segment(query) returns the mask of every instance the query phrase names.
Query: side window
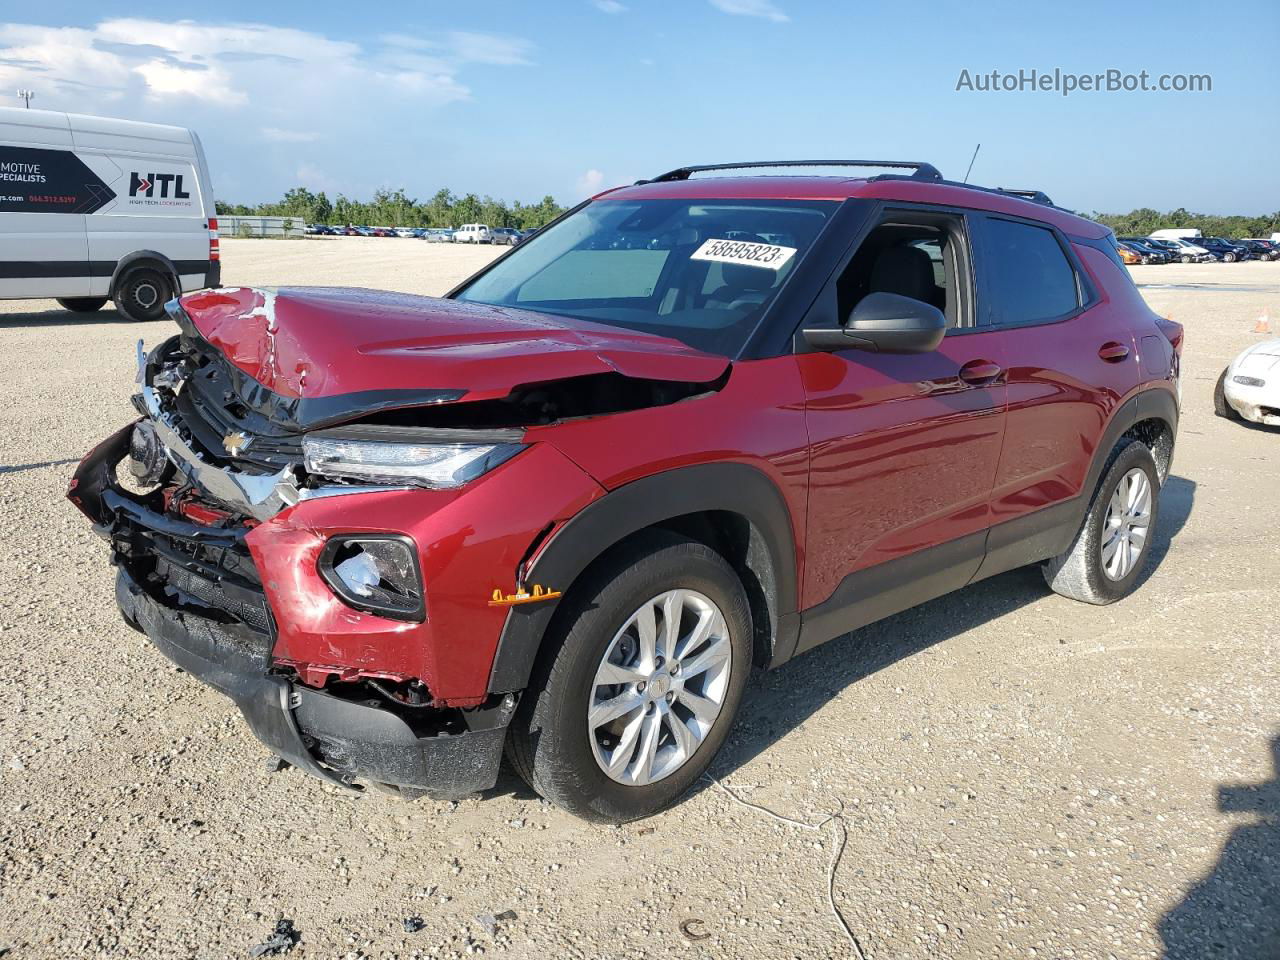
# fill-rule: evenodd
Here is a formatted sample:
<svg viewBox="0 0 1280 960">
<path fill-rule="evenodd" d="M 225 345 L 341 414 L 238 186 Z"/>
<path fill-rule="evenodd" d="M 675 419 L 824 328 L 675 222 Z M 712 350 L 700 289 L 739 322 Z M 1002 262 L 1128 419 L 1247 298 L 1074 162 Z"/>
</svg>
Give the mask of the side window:
<svg viewBox="0 0 1280 960">
<path fill-rule="evenodd" d="M 983 315 L 985 322 L 994 324 L 1032 323 L 1050 320 L 1072 312 L 1080 305 L 1080 290 L 1076 275 L 1054 232 L 1046 228 L 1001 219 L 987 218 L 983 223 L 982 269 L 987 282 L 983 294 Z"/>
<path fill-rule="evenodd" d="M 842 318 L 847 318 L 858 302 L 871 293 L 886 292 L 916 299 L 936 307 L 944 313 L 949 328 L 964 325 L 963 316 L 967 311 L 964 295 L 965 270 L 963 221 L 957 216 L 913 211 L 909 213 L 890 211 L 882 222 L 869 233 L 836 281 L 837 313 Z"/>
</svg>

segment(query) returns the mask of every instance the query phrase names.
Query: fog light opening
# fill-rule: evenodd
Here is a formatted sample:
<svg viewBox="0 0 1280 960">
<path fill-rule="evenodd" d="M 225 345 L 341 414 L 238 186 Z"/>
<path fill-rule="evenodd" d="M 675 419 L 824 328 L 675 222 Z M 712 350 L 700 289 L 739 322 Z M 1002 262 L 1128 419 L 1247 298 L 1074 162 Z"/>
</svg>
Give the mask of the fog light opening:
<svg viewBox="0 0 1280 960">
<path fill-rule="evenodd" d="M 319 565 L 321 575 L 341 600 L 357 610 L 395 619 L 417 621 L 425 620 L 425 608 L 416 548 L 409 538 L 397 536 L 352 535 L 332 539 L 323 552 Z"/>
</svg>

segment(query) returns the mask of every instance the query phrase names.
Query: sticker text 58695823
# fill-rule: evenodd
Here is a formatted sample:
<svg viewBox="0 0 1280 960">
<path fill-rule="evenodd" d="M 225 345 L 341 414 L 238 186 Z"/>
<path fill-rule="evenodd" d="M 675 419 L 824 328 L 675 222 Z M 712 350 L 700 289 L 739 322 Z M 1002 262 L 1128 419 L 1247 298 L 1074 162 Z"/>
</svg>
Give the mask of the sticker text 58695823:
<svg viewBox="0 0 1280 960">
<path fill-rule="evenodd" d="M 712 238 L 706 241 L 691 255 L 691 259 L 698 260 L 748 265 L 775 270 L 779 270 L 793 257 L 798 249 L 772 244 Z"/>
</svg>

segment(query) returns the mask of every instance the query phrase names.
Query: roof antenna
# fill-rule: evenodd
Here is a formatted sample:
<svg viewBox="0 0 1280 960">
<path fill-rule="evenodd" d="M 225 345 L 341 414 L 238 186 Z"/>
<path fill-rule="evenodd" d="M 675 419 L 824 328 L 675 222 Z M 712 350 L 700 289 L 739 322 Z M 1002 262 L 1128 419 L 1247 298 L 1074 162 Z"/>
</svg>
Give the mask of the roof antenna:
<svg viewBox="0 0 1280 960">
<path fill-rule="evenodd" d="M 973 165 L 981 145 L 979 142 L 975 148 L 975 149 L 969 165 L 966 171 L 966 174 L 962 182 L 967 184 Z"/>
</svg>

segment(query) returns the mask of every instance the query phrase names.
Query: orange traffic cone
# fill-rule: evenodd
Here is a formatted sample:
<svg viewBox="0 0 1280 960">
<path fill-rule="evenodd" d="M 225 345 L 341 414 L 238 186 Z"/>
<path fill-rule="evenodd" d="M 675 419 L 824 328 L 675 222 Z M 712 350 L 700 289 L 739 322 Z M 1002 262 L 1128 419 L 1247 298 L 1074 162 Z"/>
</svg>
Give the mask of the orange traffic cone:
<svg viewBox="0 0 1280 960">
<path fill-rule="evenodd" d="M 1271 332 L 1269 317 L 1267 314 L 1264 314 L 1257 319 L 1253 332 L 1260 334 L 1267 334 Z"/>
</svg>

